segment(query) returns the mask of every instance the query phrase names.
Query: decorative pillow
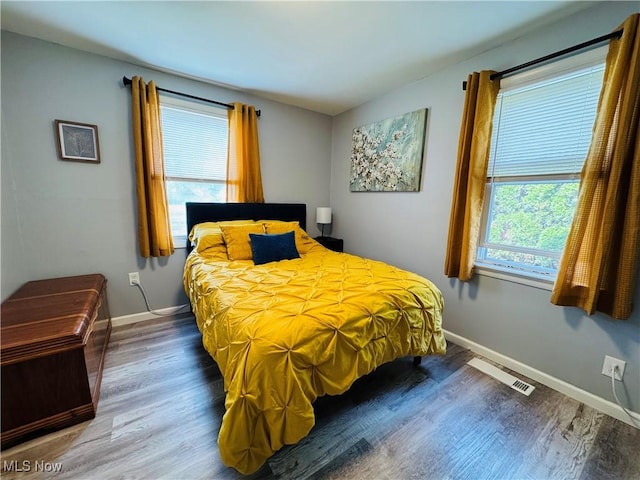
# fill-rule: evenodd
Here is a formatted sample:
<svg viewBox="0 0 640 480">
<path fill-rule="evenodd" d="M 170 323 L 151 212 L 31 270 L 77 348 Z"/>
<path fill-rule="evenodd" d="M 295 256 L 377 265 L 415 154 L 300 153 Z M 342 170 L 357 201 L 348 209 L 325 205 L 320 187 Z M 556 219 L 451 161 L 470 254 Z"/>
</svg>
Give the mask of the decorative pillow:
<svg viewBox="0 0 640 480">
<path fill-rule="evenodd" d="M 295 232 L 295 241 L 297 250 L 301 254 L 306 254 L 310 248 L 314 245 L 314 241 L 311 238 L 299 225 L 299 221 L 293 221 L 261 220 L 260 222 L 264 224 L 266 234 L 274 234 L 283 233 L 291 231 Z"/>
<path fill-rule="evenodd" d="M 188 238 L 199 254 L 210 248 L 225 246 L 224 238 L 220 226 L 255 224 L 254 220 L 230 220 L 232 221 L 210 222 L 205 222 L 197 224 L 193 226 Z"/>
<path fill-rule="evenodd" d="M 228 256 L 230 260 L 248 260 L 252 259 L 252 251 L 250 241 L 249 234 L 264 234 L 264 226 L 260 223 L 245 225 L 223 225 L 220 227 L 226 244 Z"/>
<path fill-rule="evenodd" d="M 296 227 L 299 227 L 299 221 L 290 221 L 268 220 L 261 220 L 260 223 L 263 223 L 265 227 L 266 233 L 270 234 L 273 233 L 285 233 L 289 231 L 294 231 Z"/>
<path fill-rule="evenodd" d="M 254 264 L 259 265 L 272 262 L 300 258 L 295 242 L 295 235 L 293 231 L 281 234 L 249 234 Z"/>
<path fill-rule="evenodd" d="M 207 222 L 205 223 L 197 224 L 192 229 L 189 235 L 189 239 L 197 252 L 201 253 L 209 248 L 216 247 L 224 245 L 224 239 L 219 224 L 212 222 Z"/>
</svg>

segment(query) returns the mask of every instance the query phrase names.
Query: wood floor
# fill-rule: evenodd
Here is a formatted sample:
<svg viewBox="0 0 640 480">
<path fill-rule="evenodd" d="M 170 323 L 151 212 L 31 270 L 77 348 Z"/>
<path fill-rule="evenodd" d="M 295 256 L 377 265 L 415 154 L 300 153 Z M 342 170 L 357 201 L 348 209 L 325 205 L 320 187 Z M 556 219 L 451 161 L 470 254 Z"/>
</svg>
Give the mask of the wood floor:
<svg viewBox="0 0 640 480">
<path fill-rule="evenodd" d="M 465 364 L 474 354 L 451 343 L 445 357 L 425 357 L 421 366 L 413 367 L 409 356 L 383 366 L 359 381 L 344 396 L 320 398 L 316 403 L 316 425 L 307 438 L 276 453 L 252 478 L 309 479 L 552 479 L 619 480 L 640 478 L 640 431 L 526 378 L 537 389 L 528 398 Z M 108 350 L 97 417 L 91 421 L 29 441 L 2 452 L 2 478 L 111 479 L 223 479 L 243 477 L 220 462 L 216 440 L 224 407 L 223 383 L 218 368 L 201 345 L 200 336 L 192 316 L 147 321 L 114 329 Z"/>
</svg>

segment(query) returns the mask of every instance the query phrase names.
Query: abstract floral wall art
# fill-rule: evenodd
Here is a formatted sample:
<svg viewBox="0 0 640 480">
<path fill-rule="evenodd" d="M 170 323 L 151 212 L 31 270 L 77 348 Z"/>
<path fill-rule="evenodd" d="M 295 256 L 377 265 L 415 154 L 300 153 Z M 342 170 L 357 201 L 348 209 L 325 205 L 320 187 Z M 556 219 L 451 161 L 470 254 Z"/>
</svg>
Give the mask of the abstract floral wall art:
<svg viewBox="0 0 640 480">
<path fill-rule="evenodd" d="M 374 191 L 395 191 L 410 192 L 419 191 L 424 148 L 427 109 L 426 108 L 353 129 L 351 161 L 350 192 Z"/>
</svg>

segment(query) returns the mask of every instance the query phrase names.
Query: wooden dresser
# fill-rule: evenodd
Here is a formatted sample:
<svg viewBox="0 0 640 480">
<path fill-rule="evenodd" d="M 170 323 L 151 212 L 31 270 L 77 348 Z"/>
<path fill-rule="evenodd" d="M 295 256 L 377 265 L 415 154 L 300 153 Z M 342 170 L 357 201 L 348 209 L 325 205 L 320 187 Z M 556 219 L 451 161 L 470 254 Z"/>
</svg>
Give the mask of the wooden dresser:
<svg viewBox="0 0 640 480">
<path fill-rule="evenodd" d="M 32 436 L 79 423 L 95 417 L 106 349 L 111 329 L 111 321 L 107 303 L 106 278 L 100 274 L 77 276 L 27 282 L 1 305 L 1 441 L 3 449 Z"/>
</svg>

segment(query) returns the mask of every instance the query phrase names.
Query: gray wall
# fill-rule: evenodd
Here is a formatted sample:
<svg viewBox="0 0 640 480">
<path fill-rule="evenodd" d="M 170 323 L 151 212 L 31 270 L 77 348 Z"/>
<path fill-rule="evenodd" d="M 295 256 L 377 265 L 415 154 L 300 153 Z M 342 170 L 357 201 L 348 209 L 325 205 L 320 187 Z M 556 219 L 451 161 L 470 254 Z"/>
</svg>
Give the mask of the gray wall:
<svg viewBox="0 0 640 480">
<path fill-rule="evenodd" d="M 146 260 L 138 255 L 136 235 L 136 211 L 129 89 L 122 86 L 122 76 L 142 75 L 146 80 L 154 79 L 161 86 L 224 102 L 239 101 L 255 105 L 263 111 L 259 122 L 264 190 L 267 201 L 307 202 L 310 234 L 319 234 L 313 223 L 316 206 L 329 204 L 331 140 L 331 117 L 238 92 L 186 79 L 8 32 L 2 32 L 2 247 L 2 275 L 1 294 L 3 300 L 27 280 L 97 272 L 103 273 L 109 281 L 109 301 L 113 316 L 144 312 L 145 306 L 138 289 L 128 285 L 128 272 L 138 271 L 154 309 L 186 303 L 181 280 L 186 250 L 180 249 L 170 258 Z M 102 164 L 98 166 L 57 160 L 53 124 L 54 118 L 98 125 Z"/>
<path fill-rule="evenodd" d="M 331 204 L 334 214 L 334 235 L 344 239 L 346 251 L 383 260 L 425 275 L 438 285 L 445 297 L 444 325 L 448 330 L 599 396 L 613 401 L 609 378 L 600 374 L 605 354 L 627 361 L 624 386 L 620 386 L 619 396 L 636 411 L 640 411 L 640 294 L 636 294 L 636 310 L 629 321 L 615 321 L 599 313 L 589 318 L 576 308 L 563 308 L 551 305 L 549 291 L 484 276 L 467 283 L 447 279 L 443 272 L 458 139 L 464 95 L 460 84 L 472 70 L 505 69 L 611 31 L 637 9 L 637 3 L 604 2 L 561 22 L 516 40 L 390 93 L 334 118 L 331 181 Z M 349 193 L 351 133 L 354 127 L 425 107 L 429 109 L 422 191 L 416 193 Z"/>
</svg>

